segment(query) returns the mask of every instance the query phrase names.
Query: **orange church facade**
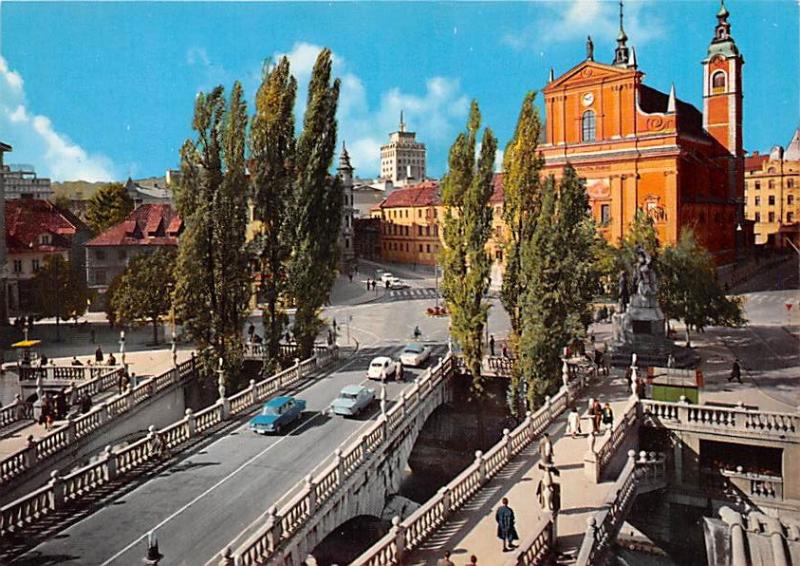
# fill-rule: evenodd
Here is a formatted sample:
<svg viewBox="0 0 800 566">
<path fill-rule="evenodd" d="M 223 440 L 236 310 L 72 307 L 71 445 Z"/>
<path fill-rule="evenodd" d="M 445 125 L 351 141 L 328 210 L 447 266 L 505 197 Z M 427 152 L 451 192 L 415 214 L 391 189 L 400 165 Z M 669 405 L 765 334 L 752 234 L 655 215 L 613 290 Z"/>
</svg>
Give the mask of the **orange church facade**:
<svg viewBox="0 0 800 566">
<path fill-rule="evenodd" d="M 621 19 L 614 59 L 610 64 L 595 62 L 591 38 L 587 42 L 587 58 L 558 78 L 553 77 L 543 90 L 546 119 L 545 143 L 540 146 L 546 162 L 545 172 L 559 175 L 566 164 L 571 163 L 585 180 L 593 214 L 601 233 L 614 244 L 624 235 L 638 208 L 644 210 L 653 220 L 662 244 L 675 243 L 683 227 L 692 227 L 700 240 L 715 256 L 719 265 L 735 261 L 736 248 L 744 242 L 747 227 L 742 214 L 744 191 L 743 174 L 741 69 L 744 62 L 730 34 L 729 15 L 723 4 L 717 16 L 718 20 L 706 59 L 702 62 L 703 112 L 677 98 L 673 87 L 668 95 L 643 84 L 644 73 L 638 69 L 635 51 L 628 45 Z"/>
</svg>

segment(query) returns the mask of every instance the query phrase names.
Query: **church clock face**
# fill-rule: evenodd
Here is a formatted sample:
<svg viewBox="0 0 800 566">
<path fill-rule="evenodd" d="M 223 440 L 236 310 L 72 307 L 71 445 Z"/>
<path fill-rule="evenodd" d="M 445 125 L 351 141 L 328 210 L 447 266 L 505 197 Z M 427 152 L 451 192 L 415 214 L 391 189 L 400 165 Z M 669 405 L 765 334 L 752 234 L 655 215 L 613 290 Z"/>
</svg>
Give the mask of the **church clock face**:
<svg viewBox="0 0 800 566">
<path fill-rule="evenodd" d="M 590 92 L 588 92 L 582 95 L 582 103 L 583 105 L 588 107 L 592 104 L 594 100 L 594 95 Z"/>
</svg>

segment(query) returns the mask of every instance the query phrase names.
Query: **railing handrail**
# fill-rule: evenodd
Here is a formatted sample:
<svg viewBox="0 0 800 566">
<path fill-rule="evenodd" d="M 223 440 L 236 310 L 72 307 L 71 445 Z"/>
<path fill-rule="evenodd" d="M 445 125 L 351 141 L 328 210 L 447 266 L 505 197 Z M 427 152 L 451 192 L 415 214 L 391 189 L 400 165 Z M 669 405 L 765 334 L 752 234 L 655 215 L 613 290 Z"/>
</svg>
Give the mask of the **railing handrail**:
<svg viewBox="0 0 800 566">
<path fill-rule="evenodd" d="M 53 511 L 58 510 L 66 499 L 74 499 L 97 486 L 110 482 L 120 473 L 124 473 L 138 464 L 160 456 L 152 444 L 156 437 L 166 437 L 166 448 L 175 448 L 187 442 L 196 434 L 195 429 L 198 420 L 205 421 L 205 430 L 225 420 L 225 408 L 231 399 L 221 399 L 216 403 L 194 414 L 189 408 L 183 418 L 157 431 L 152 426 L 148 436 L 116 451 L 107 447 L 99 461 L 83 466 L 63 477 L 53 472 L 49 483 L 31 492 L 0 508 L 0 537 L 4 536 L 18 526 L 31 524 Z M 81 478 L 92 473 L 93 483 L 86 485 L 80 493 L 64 496 L 64 484 Z M 35 505 L 43 494 L 47 494 L 48 502 L 46 507 L 36 506 L 35 512 L 30 516 L 26 516 L 24 510 L 33 503 Z M 153 377 L 143 381 L 137 388 L 154 386 L 157 378 Z M 257 406 L 264 400 L 253 395 L 249 408 Z M 179 376 L 183 369 L 180 363 L 177 368 L 173 368 L 163 375 L 176 370 Z M 330 357 L 326 358 L 325 363 L 336 360 L 335 351 Z M 315 353 L 308 361 L 318 362 L 318 354 Z M 277 378 L 286 372 L 281 372 L 263 381 Z M 295 371 L 294 381 L 300 378 L 300 374 Z M 251 387 L 244 391 L 253 393 L 253 381 Z M 55 433 L 63 432 L 65 427 L 60 427 Z M 99 409 L 93 411 L 86 416 L 95 415 Z M 96 472 L 102 464 L 102 475 Z M 171 441 L 173 433 L 177 435 L 174 442 Z M 129 460 L 131 465 L 124 465 Z M 118 471 L 119 466 L 125 468 Z"/>
<path fill-rule="evenodd" d="M 793 419 L 800 419 L 800 414 L 796 413 L 786 412 L 767 411 L 759 409 L 749 409 L 745 407 L 725 407 L 716 405 L 698 404 L 694 404 L 687 402 L 679 402 L 664 401 L 649 399 L 639 399 L 643 407 L 652 406 L 677 407 L 685 407 L 693 409 L 697 409 L 720 412 L 729 412 L 752 416 L 753 415 L 759 415 L 772 416 Z"/>
</svg>

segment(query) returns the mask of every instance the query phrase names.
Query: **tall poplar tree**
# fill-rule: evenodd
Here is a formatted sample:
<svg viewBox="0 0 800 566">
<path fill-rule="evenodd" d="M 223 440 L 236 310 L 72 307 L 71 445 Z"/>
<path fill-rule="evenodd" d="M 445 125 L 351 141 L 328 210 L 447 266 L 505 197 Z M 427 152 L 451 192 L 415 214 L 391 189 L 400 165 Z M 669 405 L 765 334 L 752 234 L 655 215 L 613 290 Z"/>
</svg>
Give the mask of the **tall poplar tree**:
<svg viewBox="0 0 800 566">
<path fill-rule="evenodd" d="M 508 235 L 503 244 L 504 256 L 506 261 L 500 297 L 503 305 L 509 316 L 513 333 L 518 337 L 521 330 L 521 299 L 526 291 L 525 271 L 522 265 L 522 249 L 524 242 L 530 239 L 535 228 L 541 206 L 541 184 L 540 174 L 545 159 L 539 154 L 538 145 L 541 129 L 541 124 L 538 109 L 535 104 L 536 92 L 530 91 L 524 99 L 513 138 L 509 141 L 504 154 L 504 170 L 503 189 L 504 193 L 503 216 Z M 517 341 L 512 340 L 512 346 Z"/>
<path fill-rule="evenodd" d="M 467 130 L 458 135 L 450 150 L 448 171 L 442 185 L 442 197 L 446 210 L 444 228 L 444 248 L 442 252 L 443 276 L 443 293 L 451 319 L 451 332 L 461 345 L 467 367 L 473 377 L 473 389 L 478 395 L 484 391 L 481 377 L 482 337 L 489 310 L 484 298 L 489 286 L 490 261 L 485 249 L 490 233 L 492 212 L 489 201 L 493 191 L 493 169 L 497 142 L 490 128 L 484 128 L 479 156 L 476 161 L 476 143 L 481 117 L 477 102 L 473 100 L 467 124 Z"/>
<path fill-rule="evenodd" d="M 186 329 L 198 346 L 207 375 L 211 376 L 217 365 L 217 358 L 222 358 L 228 379 L 237 379 L 242 359 L 242 331 L 249 295 L 249 279 L 248 258 L 244 245 L 247 216 L 247 184 L 245 172 L 245 132 L 247 124 L 247 112 L 241 85 L 236 81 L 227 105 L 222 87 L 218 86 L 209 93 L 199 93 L 196 99 L 193 127 L 197 135 L 196 140 L 187 140 L 181 150 L 182 181 L 177 196 L 177 207 L 186 228 L 180 240 L 176 272 L 176 310 Z"/>
<path fill-rule="evenodd" d="M 279 355 L 279 342 L 288 319 L 281 306 L 281 299 L 287 290 L 286 265 L 291 249 L 291 232 L 289 222 L 289 209 L 293 183 L 295 143 L 295 123 L 293 109 L 295 103 L 297 83 L 290 73 L 289 59 L 283 56 L 278 64 L 264 72 L 262 83 L 256 95 L 256 110 L 252 120 L 250 134 L 251 166 L 254 215 L 260 226 L 251 244 L 260 272 L 260 288 L 267 306 L 264 312 L 265 341 L 270 365 L 276 365 Z"/>
<path fill-rule="evenodd" d="M 295 158 L 295 169 L 290 230 L 292 249 L 288 264 L 288 279 L 291 293 L 297 306 L 293 328 L 302 357 L 310 355 L 316 338 L 323 324 L 320 315 L 321 309 L 328 300 L 335 279 L 338 260 L 338 240 L 343 202 L 341 180 L 329 174 L 336 145 L 337 124 L 336 115 L 340 84 L 338 79 L 332 79 L 332 53 L 327 47 L 321 51 L 316 60 L 309 84 L 307 108 L 305 112 L 303 130 L 296 143 Z"/>
</svg>

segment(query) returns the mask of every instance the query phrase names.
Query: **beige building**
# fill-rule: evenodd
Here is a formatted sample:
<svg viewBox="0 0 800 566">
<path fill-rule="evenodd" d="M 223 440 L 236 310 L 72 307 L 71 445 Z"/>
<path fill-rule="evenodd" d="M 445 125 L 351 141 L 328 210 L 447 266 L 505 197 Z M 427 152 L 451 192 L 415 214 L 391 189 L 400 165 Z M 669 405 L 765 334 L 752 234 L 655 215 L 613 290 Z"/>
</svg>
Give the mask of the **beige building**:
<svg viewBox="0 0 800 566">
<path fill-rule="evenodd" d="M 747 157 L 745 164 L 745 218 L 755 221 L 754 232 L 756 244 L 767 244 L 779 247 L 785 247 L 784 238 L 790 237 L 797 243 L 800 226 L 800 161 L 800 129 L 797 129 L 787 149 L 777 145 L 768 155 L 761 155 L 757 152 Z"/>
<path fill-rule="evenodd" d="M 416 133 L 405 130 L 406 125 L 403 120 L 403 115 L 401 111 L 399 130 L 390 134 L 389 144 L 381 146 L 381 157 L 380 178 L 391 180 L 394 185 L 399 186 L 411 185 L 425 180 L 426 168 L 426 148 L 424 144 L 416 141 Z"/>
</svg>

